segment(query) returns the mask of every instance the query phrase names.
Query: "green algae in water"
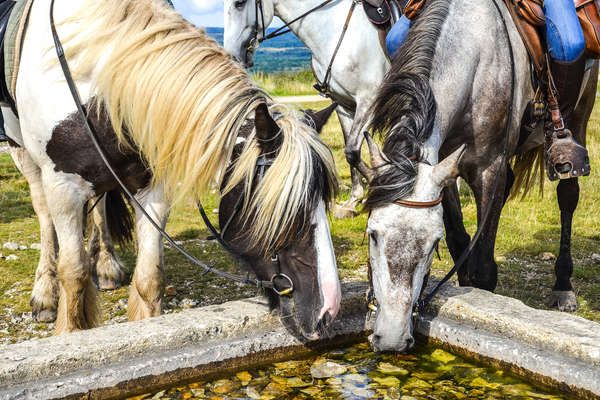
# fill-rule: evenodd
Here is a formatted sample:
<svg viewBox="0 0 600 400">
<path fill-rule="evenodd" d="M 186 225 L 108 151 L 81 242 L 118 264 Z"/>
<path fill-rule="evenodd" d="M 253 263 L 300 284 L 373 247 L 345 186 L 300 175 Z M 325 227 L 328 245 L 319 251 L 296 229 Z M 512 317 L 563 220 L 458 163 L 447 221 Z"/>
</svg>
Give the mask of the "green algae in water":
<svg viewBox="0 0 600 400">
<path fill-rule="evenodd" d="M 240 372 L 231 376 L 207 382 L 200 382 L 156 393 L 139 396 L 133 399 L 256 399 L 264 400 L 279 399 L 402 399 L 406 400 L 487 399 L 540 399 L 557 400 L 563 398 L 558 395 L 549 393 L 504 372 L 474 364 L 444 350 L 421 346 L 412 354 L 376 354 L 370 351 L 368 344 L 362 343 L 348 348 L 334 350 L 309 359 L 280 362 L 258 369 Z"/>
</svg>

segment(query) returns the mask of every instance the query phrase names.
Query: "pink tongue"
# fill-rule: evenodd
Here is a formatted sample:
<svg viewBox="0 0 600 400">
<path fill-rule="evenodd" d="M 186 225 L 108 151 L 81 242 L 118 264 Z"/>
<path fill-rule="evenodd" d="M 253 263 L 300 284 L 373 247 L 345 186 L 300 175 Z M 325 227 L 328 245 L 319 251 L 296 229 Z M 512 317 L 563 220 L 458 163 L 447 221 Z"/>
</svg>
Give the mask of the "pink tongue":
<svg viewBox="0 0 600 400">
<path fill-rule="evenodd" d="M 339 311 L 341 299 L 341 292 L 339 284 L 336 280 L 335 282 L 321 282 L 321 290 L 324 304 L 319 314 L 319 321 L 326 314 L 324 313 L 329 313 L 331 318 L 330 321 L 333 321 L 337 315 Z"/>
</svg>

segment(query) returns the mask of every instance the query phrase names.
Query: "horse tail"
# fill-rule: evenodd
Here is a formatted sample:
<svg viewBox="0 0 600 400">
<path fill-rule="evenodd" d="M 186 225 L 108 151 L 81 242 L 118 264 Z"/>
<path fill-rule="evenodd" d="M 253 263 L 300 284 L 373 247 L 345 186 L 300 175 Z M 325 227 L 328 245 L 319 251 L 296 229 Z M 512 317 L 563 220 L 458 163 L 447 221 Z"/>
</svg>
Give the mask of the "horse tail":
<svg viewBox="0 0 600 400">
<path fill-rule="evenodd" d="M 544 181 L 544 151 L 543 144 L 524 153 L 516 155 L 512 158 L 511 163 L 515 176 L 515 180 L 511 190 L 509 199 L 513 199 L 517 197 L 521 194 L 521 199 L 524 199 L 531 189 L 536 185 L 536 180 L 539 187 L 539 193 L 543 196 Z"/>
<path fill-rule="evenodd" d="M 120 190 L 113 190 L 105 193 L 107 227 L 114 242 L 118 243 L 122 247 L 127 246 L 133 239 L 134 220 L 130 211 Z"/>
</svg>

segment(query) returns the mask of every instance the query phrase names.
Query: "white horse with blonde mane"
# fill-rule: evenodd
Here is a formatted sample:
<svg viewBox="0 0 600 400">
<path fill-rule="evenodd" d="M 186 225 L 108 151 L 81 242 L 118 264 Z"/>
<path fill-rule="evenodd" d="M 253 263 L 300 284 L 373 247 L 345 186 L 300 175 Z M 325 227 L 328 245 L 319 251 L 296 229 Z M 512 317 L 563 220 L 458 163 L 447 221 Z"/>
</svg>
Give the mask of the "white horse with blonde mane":
<svg viewBox="0 0 600 400">
<path fill-rule="evenodd" d="M 272 263 L 263 263 L 274 254 L 279 254 L 278 272 L 287 274 L 293 283 L 294 312 L 302 335 L 313 340 L 338 313 L 341 295 L 325 207 L 335 190 L 336 176 L 332 155 L 311 126 L 272 103 L 269 97 L 252 83 L 248 76 L 217 43 L 159 0 L 55 0 L 54 17 L 89 120 L 112 166 L 148 214 L 164 228 L 172 204 L 203 195 L 216 183 L 225 195 L 236 189 L 245 195 L 240 217 L 246 227 L 244 247 L 238 249 L 262 280 L 270 278 Z M 42 223 L 53 226 L 58 240 L 45 246 L 46 279 L 58 280 L 59 296 L 56 334 L 94 327 L 99 323 L 96 292 L 90 276 L 90 260 L 83 244 L 83 206 L 89 199 L 120 188 L 95 151 L 78 114 L 56 56 L 50 28 L 50 0 L 38 0 L 33 3 L 23 44 L 16 91 L 18 120 L 13 116 L 8 136 L 21 147 L 13 151 L 30 182 L 35 182 L 36 211 Z M 137 263 L 130 288 L 128 319 L 136 320 L 161 314 L 163 286 L 162 265 L 163 246 L 160 234 L 136 208 Z M 258 157 L 268 159 L 273 164 L 262 177 L 255 174 Z M 253 118 L 254 128 L 248 137 L 238 137 L 241 125 Z M 294 253 L 296 245 L 313 250 L 299 262 Z M 243 148 L 234 155 L 234 147 L 243 141 Z M 270 115 L 278 110 L 277 122 Z M 58 242 L 58 255 L 51 247 Z"/>
</svg>

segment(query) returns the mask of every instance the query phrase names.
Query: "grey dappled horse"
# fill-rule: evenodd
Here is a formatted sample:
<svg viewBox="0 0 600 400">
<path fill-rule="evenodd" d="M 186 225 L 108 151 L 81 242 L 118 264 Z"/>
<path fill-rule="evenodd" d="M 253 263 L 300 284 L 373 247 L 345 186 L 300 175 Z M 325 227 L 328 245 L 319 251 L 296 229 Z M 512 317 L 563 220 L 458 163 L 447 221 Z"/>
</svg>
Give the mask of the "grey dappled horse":
<svg viewBox="0 0 600 400">
<path fill-rule="evenodd" d="M 470 239 L 463 225 L 460 200 L 453 179 L 461 175 L 473 191 L 477 207 L 478 224 L 482 224 L 482 214 L 489 208 L 490 216 L 472 253 L 458 273 L 460 285 L 494 290 L 497 283 L 497 265 L 494 259 L 494 246 L 500 214 L 515 178 L 510 166 L 502 162 L 505 139 L 504 127 L 509 123 L 508 155 L 513 156 L 534 150 L 543 144 L 542 127 L 528 136 L 520 134 L 521 119 L 528 102 L 534 95 L 527 52 L 503 3 L 499 0 L 432 0 L 428 2 L 410 32 L 378 94 L 373 111 L 373 130 L 386 134 L 382 150 L 370 139 L 371 169 L 363 163 L 361 168 L 370 178 L 370 191 L 366 205 L 371 211 L 368 223 L 373 289 L 379 304 L 372 342 L 377 350 L 405 351 L 414 344 L 411 315 L 429 271 L 435 249 L 445 230 L 448 247 L 454 261 L 463 253 Z M 570 251 L 571 220 L 578 201 L 578 179 L 560 181 L 557 190 L 562 226 L 560 252 L 556 262 L 556 281 L 549 303 L 567 312 L 576 308 L 576 301 L 570 281 L 573 266 Z M 595 99 L 598 65 L 591 62 L 583 83 L 582 94 L 573 119 L 573 131 L 578 142 L 585 144 L 586 127 Z M 443 204 L 422 208 L 412 208 L 394 203 L 399 199 L 420 202 L 429 202 L 438 199 L 443 191 Z M 514 50 L 515 74 L 513 112 L 508 115 L 511 92 L 511 71 L 509 39 Z M 507 23 L 508 37 L 495 2 Z"/>
</svg>

